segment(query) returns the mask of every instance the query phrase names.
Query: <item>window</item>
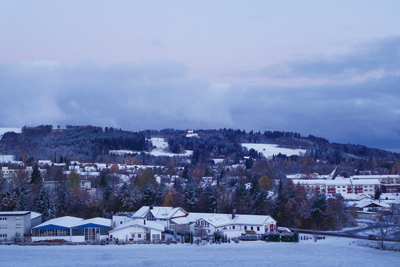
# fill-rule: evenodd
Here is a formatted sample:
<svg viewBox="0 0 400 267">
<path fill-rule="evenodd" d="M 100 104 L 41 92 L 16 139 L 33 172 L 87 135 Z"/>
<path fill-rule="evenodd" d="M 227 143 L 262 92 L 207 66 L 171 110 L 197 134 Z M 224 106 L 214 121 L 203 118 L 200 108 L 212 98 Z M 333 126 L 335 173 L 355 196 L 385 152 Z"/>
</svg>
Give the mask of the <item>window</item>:
<svg viewBox="0 0 400 267">
<path fill-rule="evenodd" d="M 16 227 L 16 229 L 20 229 L 21 227 L 21 225 L 17 224 Z"/>
<path fill-rule="evenodd" d="M 152 234 L 152 240 L 155 241 L 153 240 L 158 241 L 160 240 L 160 234 Z"/>
<path fill-rule="evenodd" d="M 138 238 L 141 238 L 141 234 L 138 234 Z"/>
<path fill-rule="evenodd" d="M 253 230 L 253 227 L 251 227 L 251 230 Z"/>
<path fill-rule="evenodd" d="M 0 226 L 0 230 L 3 229 L 7 229 L 7 226 Z"/>
<path fill-rule="evenodd" d="M 244 226 L 244 230 L 247 230 L 247 226 Z"/>
<path fill-rule="evenodd" d="M 156 221 L 156 219 L 150 211 L 147 217 L 147 220 L 152 221 Z"/>
<path fill-rule="evenodd" d="M 235 229 L 235 226 L 232 226 L 232 229 Z"/>
<path fill-rule="evenodd" d="M 260 231 L 260 227 L 257 227 L 257 231 Z"/>
<path fill-rule="evenodd" d="M 16 217 L 16 220 L 20 220 L 20 217 Z"/>
</svg>

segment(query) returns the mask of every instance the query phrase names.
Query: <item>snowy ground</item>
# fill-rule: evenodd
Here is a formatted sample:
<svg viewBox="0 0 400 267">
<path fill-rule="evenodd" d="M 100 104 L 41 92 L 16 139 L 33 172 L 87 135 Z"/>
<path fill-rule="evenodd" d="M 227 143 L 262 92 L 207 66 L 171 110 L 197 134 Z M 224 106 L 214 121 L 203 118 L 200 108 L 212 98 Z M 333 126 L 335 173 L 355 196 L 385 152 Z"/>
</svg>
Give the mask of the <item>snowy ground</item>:
<svg viewBox="0 0 400 267">
<path fill-rule="evenodd" d="M 297 149 L 281 148 L 274 144 L 270 144 L 250 143 L 242 143 L 241 145 L 249 150 L 252 148 L 257 151 L 263 153 L 263 154 L 266 158 L 271 157 L 280 153 L 282 154 L 286 154 L 287 156 L 304 154 L 307 151 L 304 149 Z"/>
<path fill-rule="evenodd" d="M 168 147 L 168 143 L 162 138 L 151 138 L 150 140 L 155 148 L 150 152 L 143 152 L 154 156 L 167 156 L 171 157 L 176 156 L 191 156 L 193 152 L 189 150 L 185 151 L 185 153 L 179 154 L 175 154 L 170 152 Z M 110 150 L 109 153 L 112 154 L 118 154 L 122 155 L 130 153 L 142 153 L 140 152 L 129 150 Z"/>
<path fill-rule="evenodd" d="M 1 256 L 1 266 L 17 266 L 21 267 L 50 266 L 126 266 L 248 266 L 333 266 L 361 266 L 365 267 L 372 266 L 398 266 L 400 258 L 400 252 L 385 251 L 364 247 L 356 246 L 353 239 L 332 237 L 326 237 L 326 239 L 315 242 L 311 239 L 297 243 L 271 243 L 259 241 L 222 244 L 202 245 L 181 244 L 161 245 L 129 245 L 119 246 L 115 245 L 99 246 L 38 246 L 34 247 L 28 246 L 0 246 Z"/>
</svg>

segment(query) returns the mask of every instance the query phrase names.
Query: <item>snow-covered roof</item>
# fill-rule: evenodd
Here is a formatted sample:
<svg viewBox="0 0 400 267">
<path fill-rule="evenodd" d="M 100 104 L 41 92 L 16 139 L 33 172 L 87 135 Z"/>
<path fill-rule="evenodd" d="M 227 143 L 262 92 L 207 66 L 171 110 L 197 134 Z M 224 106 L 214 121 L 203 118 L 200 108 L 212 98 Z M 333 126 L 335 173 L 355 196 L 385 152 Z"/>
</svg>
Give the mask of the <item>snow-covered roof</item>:
<svg viewBox="0 0 400 267">
<path fill-rule="evenodd" d="M 31 215 L 31 220 L 32 220 L 41 216 L 43 215 L 41 213 L 33 212 L 32 210 Z"/>
<path fill-rule="evenodd" d="M 350 201 L 359 201 L 363 199 L 370 199 L 370 196 L 367 195 L 362 193 L 363 194 L 351 194 L 341 193 L 341 194 L 345 200 Z"/>
<path fill-rule="evenodd" d="M 199 220 L 203 220 L 206 221 L 212 225 L 216 227 L 220 227 L 224 226 L 229 225 L 232 223 L 231 219 L 228 217 L 232 215 L 229 215 L 225 214 L 205 213 L 190 213 L 187 217 L 189 222 L 193 223 Z"/>
<path fill-rule="evenodd" d="M 383 193 L 380 195 L 380 199 L 389 200 L 400 200 L 400 194 L 398 193 Z"/>
<path fill-rule="evenodd" d="M 216 227 L 221 227 L 234 224 L 241 225 L 264 225 L 267 221 L 271 220 L 276 222 L 271 216 L 265 215 L 242 215 L 244 214 L 235 215 L 233 219 L 231 214 L 226 214 L 204 213 L 190 213 L 186 218 L 191 224 L 199 220 L 204 220 Z"/>
<path fill-rule="evenodd" d="M 174 218 L 170 220 L 172 221 L 176 224 L 181 225 L 189 224 L 190 223 L 187 217 L 177 217 L 179 218 Z"/>
<path fill-rule="evenodd" d="M 126 228 L 134 226 L 138 226 L 143 227 L 154 229 L 161 231 L 164 231 L 165 227 L 161 224 L 153 221 L 149 221 L 140 219 L 136 219 L 136 220 L 129 221 L 125 223 L 117 225 L 114 229 L 110 231 L 110 233 Z"/>
<path fill-rule="evenodd" d="M 373 204 L 379 206 L 383 208 L 390 208 L 390 205 L 382 201 L 374 200 L 362 200 L 364 201 L 360 201 L 356 206 L 358 208 L 363 208 L 369 205 Z"/>
<path fill-rule="evenodd" d="M 317 179 L 313 179 L 311 180 L 297 180 L 292 182 L 295 184 L 297 184 L 298 183 L 302 185 L 324 185 L 326 184 L 326 180 Z"/>
<path fill-rule="evenodd" d="M 183 215 L 177 215 L 178 211 L 182 211 L 185 216 L 188 213 L 178 207 L 161 207 L 157 206 L 153 207 L 147 206 L 142 206 L 133 216 L 132 214 L 132 218 L 145 218 L 149 211 L 151 212 L 153 216 L 157 219 L 170 219 L 176 217 L 180 217 Z"/>
<path fill-rule="evenodd" d="M 233 221 L 234 224 L 249 225 L 264 225 L 267 221 L 272 220 L 275 222 L 276 222 L 271 216 L 265 215 L 245 215 L 239 214 L 241 215 L 236 215 Z"/>
<path fill-rule="evenodd" d="M 61 227 L 66 228 L 70 228 L 74 226 L 76 224 L 84 220 L 84 219 L 76 217 L 69 216 L 65 216 L 63 217 L 55 218 L 38 225 L 32 229 L 37 229 L 52 225 Z"/>
<path fill-rule="evenodd" d="M 102 218 L 98 217 L 95 218 L 87 219 L 79 222 L 73 225 L 72 227 L 77 227 L 86 225 L 91 224 L 98 225 L 106 227 L 111 227 L 112 221 L 111 219 Z"/>
<path fill-rule="evenodd" d="M 355 175 L 351 176 L 351 178 L 356 179 L 384 179 L 388 178 L 395 179 L 400 179 L 400 175 L 391 175 L 385 174 L 387 175 Z"/>
</svg>

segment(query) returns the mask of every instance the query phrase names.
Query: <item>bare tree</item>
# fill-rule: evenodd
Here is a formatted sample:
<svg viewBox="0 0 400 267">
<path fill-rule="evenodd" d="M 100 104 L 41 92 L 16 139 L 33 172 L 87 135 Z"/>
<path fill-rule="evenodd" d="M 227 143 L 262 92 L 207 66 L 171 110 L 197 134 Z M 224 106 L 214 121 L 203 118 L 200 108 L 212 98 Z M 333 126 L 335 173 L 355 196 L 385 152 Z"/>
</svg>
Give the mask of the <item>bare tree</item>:
<svg viewBox="0 0 400 267">
<path fill-rule="evenodd" d="M 384 241 L 387 237 L 390 230 L 399 225 L 399 215 L 396 215 L 395 212 L 391 211 L 380 211 L 375 218 L 375 225 L 378 232 L 377 236 L 381 242 L 380 248 L 384 250 Z"/>
</svg>

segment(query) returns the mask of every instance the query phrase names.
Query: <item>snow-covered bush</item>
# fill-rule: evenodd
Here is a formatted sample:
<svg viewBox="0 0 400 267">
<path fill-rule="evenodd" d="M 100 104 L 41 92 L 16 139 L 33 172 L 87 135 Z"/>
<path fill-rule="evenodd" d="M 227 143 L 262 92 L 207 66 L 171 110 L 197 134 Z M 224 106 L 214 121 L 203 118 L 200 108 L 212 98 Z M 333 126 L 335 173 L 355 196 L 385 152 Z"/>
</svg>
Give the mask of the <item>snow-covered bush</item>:
<svg viewBox="0 0 400 267">
<path fill-rule="evenodd" d="M 268 241 L 271 242 L 280 242 L 280 233 L 278 231 L 274 231 L 274 232 L 267 233 L 262 235 L 262 240 Z"/>
</svg>

